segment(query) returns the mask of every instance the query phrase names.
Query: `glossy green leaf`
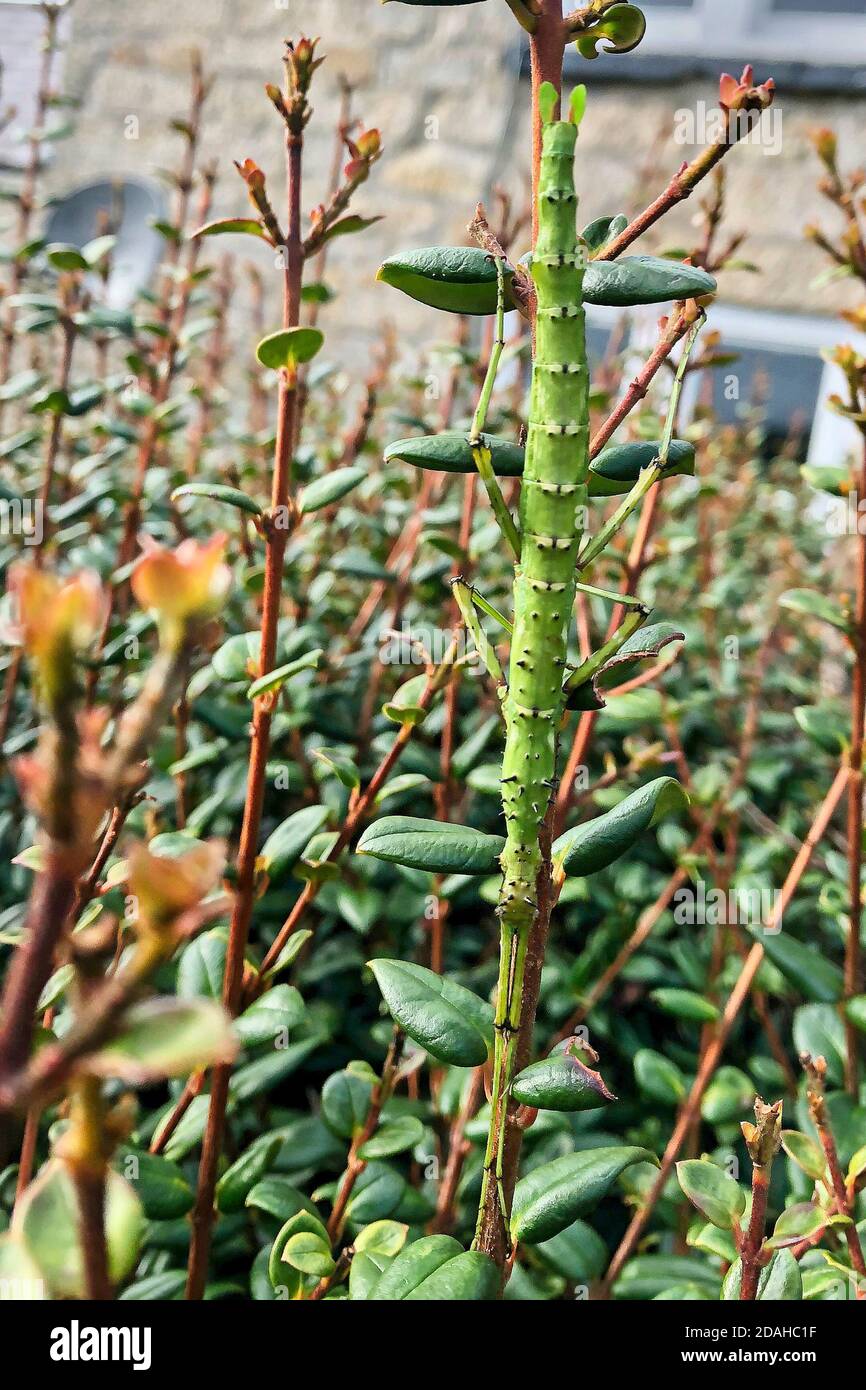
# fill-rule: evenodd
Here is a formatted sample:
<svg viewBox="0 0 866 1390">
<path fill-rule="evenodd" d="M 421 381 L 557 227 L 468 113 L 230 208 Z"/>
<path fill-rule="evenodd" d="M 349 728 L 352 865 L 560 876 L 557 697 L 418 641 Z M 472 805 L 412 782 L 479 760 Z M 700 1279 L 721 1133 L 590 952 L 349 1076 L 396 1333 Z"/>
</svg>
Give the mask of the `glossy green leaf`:
<svg viewBox="0 0 866 1390">
<path fill-rule="evenodd" d="M 369 1072 L 369 1068 L 354 1067 L 342 1070 L 329 1076 L 323 1087 L 321 1097 L 322 1118 L 334 1134 L 346 1139 L 352 1139 L 362 1130 L 367 1119 L 376 1078 Z"/>
<path fill-rule="evenodd" d="M 717 286 L 715 278 L 702 269 L 651 256 L 632 256 L 613 261 L 590 261 L 587 267 L 584 284 L 585 300 L 591 304 L 623 307 L 699 298 L 716 293 Z"/>
<path fill-rule="evenodd" d="M 390 1157 L 414 1148 L 424 1136 L 424 1125 L 420 1119 L 411 1115 L 403 1115 L 387 1121 L 379 1126 L 372 1136 L 361 1146 L 358 1152 L 360 1158 L 366 1161 Z"/>
<path fill-rule="evenodd" d="M 845 1002 L 844 1009 L 845 1014 L 849 1021 L 862 1031 L 866 1032 L 866 993 L 852 997 Z"/>
<path fill-rule="evenodd" d="M 191 1210 L 194 1200 L 194 1191 L 181 1168 L 165 1156 L 152 1154 L 145 1150 L 123 1147 L 116 1156 L 113 1164 L 119 1174 L 132 1185 L 140 1200 L 144 1216 L 150 1221 L 166 1221 L 182 1218 Z"/>
<path fill-rule="evenodd" d="M 841 701 L 827 700 L 818 705 L 810 706 L 801 706 L 794 709 L 794 716 L 799 726 L 810 739 L 826 752 L 837 755 L 846 749 L 850 740 L 850 713 Z"/>
<path fill-rule="evenodd" d="M 790 981 L 805 998 L 816 1003 L 835 1003 L 841 998 L 843 990 L 843 979 L 841 970 L 817 950 L 806 945 L 784 930 L 777 933 L 765 932 L 758 928 L 752 931 L 753 938 L 762 945 L 766 956 L 785 978 Z"/>
<path fill-rule="evenodd" d="M 252 700 L 280 690 L 282 686 L 304 671 L 317 669 L 324 653 L 321 648 L 317 648 L 292 661 L 281 666 L 254 681 L 247 691 L 247 698 Z"/>
<path fill-rule="evenodd" d="M 206 237 L 234 233 L 251 235 L 258 238 L 269 240 L 268 234 L 260 222 L 251 218 L 225 218 L 206 223 L 191 234 L 191 238 Z"/>
<path fill-rule="evenodd" d="M 679 783 L 671 776 L 657 779 L 627 796 L 610 811 L 569 830 L 554 843 L 552 852 L 555 860 L 567 874 L 583 877 L 601 870 L 617 860 L 634 845 L 638 837 L 667 816 L 676 813 L 688 805 L 688 798 Z"/>
<path fill-rule="evenodd" d="M 720 1011 L 711 1001 L 692 991 L 675 988 L 659 988 L 652 991 L 649 996 L 658 1007 L 674 1017 L 689 1021 L 705 1023 L 717 1021 Z"/>
<path fill-rule="evenodd" d="M 585 59 L 594 60 L 599 56 L 599 44 L 603 43 L 602 52 L 620 54 L 630 52 L 639 45 L 646 31 L 646 20 L 641 10 L 635 6 L 627 3 L 618 3 L 605 10 L 602 16 L 585 32 L 578 36 L 575 46 Z"/>
<path fill-rule="evenodd" d="M 306 327 L 296 327 L 278 331 L 262 339 L 256 347 L 256 356 L 262 365 L 271 369 L 291 368 L 310 361 L 320 350 L 324 341 L 323 335 L 318 329 Z"/>
<path fill-rule="evenodd" d="M 495 260 L 480 248 L 439 246 L 421 248 L 392 256 L 383 263 L 377 274 L 378 279 L 400 290 L 411 298 L 435 308 L 460 314 L 485 315 L 496 312 L 497 296 L 497 274 Z M 506 264 L 504 271 L 507 298 L 509 282 L 514 270 Z"/>
<path fill-rule="evenodd" d="M 269 835 L 262 846 L 258 859 L 261 868 L 267 872 L 273 882 L 290 872 L 300 858 L 312 838 L 325 824 L 329 816 L 329 809 L 321 804 L 302 808 L 289 816 Z"/>
<path fill-rule="evenodd" d="M 355 851 L 382 860 L 436 873 L 487 874 L 496 871 L 505 840 L 500 836 L 487 834 L 468 826 L 404 816 L 387 816 L 373 823 L 365 830 Z"/>
<path fill-rule="evenodd" d="M 494 1012 L 491 1005 L 460 985 L 423 967 L 407 961 L 379 959 L 369 962 L 390 1013 L 410 1037 L 439 1060 L 457 1066 L 478 1066 L 484 1063 L 492 1046 Z"/>
<path fill-rule="evenodd" d="M 172 502 L 188 497 L 203 497 L 230 506 L 254 516 L 262 516 L 262 509 L 254 500 L 238 489 L 220 484 L 200 483 L 186 483 L 175 489 L 171 495 Z"/>
<path fill-rule="evenodd" d="M 635 1147 L 603 1147 L 568 1154 L 536 1168 L 518 1182 L 515 1190 L 512 1214 L 512 1230 L 514 1237 L 528 1244 L 535 1244 L 552 1238 L 598 1204 L 616 1180 L 628 1167 L 641 1162 L 657 1163 L 655 1156 L 647 1149 Z"/>
<path fill-rule="evenodd" d="M 385 462 L 402 461 L 427 470 L 466 474 L 474 473 L 476 469 L 468 434 L 450 429 L 437 434 L 397 440 L 386 448 L 383 455 Z M 485 447 L 490 450 L 493 469 L 498 476 L 519 476 L 523 472 L 525 453 L 521 445 L 483 433 L 481 438 Z"/>
<path fill-rule="evenodd" d="M 305 1014 L 305 1005 L 299 992 L 293 985 L 281 984 L 269 989 L 251 1004 L 234 1022 L 234 1030 L 244 1047 L 268 1044 L 273 1046 L 287 1033 L 298 1026 Z"/>
<path fill-rule="evenodd" d="M 367 470 L 360 465 L 336 469 L 318 478 L 302 489 L 299 498 L 299 506 L 302 515 L 307 515 L 333 504 L 349 493 L 367 477 Z"/>
<path fill-rule="evenodd" d="M 709 1160 L 685 1160 L 676 1165 L 677 1176 L 681 1189 L 697 1209 L 714 1225 L 722 1229 L 731 1229 L 746 1209 L 746 1194 L 736 1181 Z"/>
<path fill-rule="evenodd" d="M 272 1166 L 275 1158 L 282 1145 L 282 1137 L 278 1134 L 265 1134 L 256 1139 L 225 1171 L 217 1184 L 216 1195 L 216 1207 L 222 1214 L 242 1211 L 250 1193 Z"/>
<path fill-rule="evenodd" d="M 372 1301 L 487 1301 L 495 1298 L 499 1288 L 499 1272 L 489 1257 L 479 1251 L 464 1251 L 456 1240 L 446 1235 L 436 1235 L 423 1238 L 404 1248 L 382 1275 L 370 1294 Z"/>
<path fill-rule="evenodd" d="M 611 1103 L 616 1098 L 608 1089 L 599 1073 L 592 1070 L 570 1051 L 563 1050 L 528 1066 L 517 1075 L 511 1089 L 513 1098 L 522 1104 L 543 1110 L 574 1112 L 596 1109 Z"/>
<path fill-rule="evenodd" d="M 826 1167 L 826 1161 L 820 1145 L 811 1137 L 801 1132 L 793 1130 L 782 1130 L 782 1147 L 792 1160 L 813 1180 L 823 1179 Z"/>
<path fill-rule="evenodd" d="M 648 1048 L 641 1048 L 634 1057 L 635 1079 L 642 1092 L 653 1100 L 666 1105 L 678 1105 L 687 1094 L 687 1086 L 680 1068 L 672 1061 L 661 1053 Z"/>
<path fill-rule="evenodd" d="M 633 441 L 609 447 L 601 452 L 590 464 L 589 496 L 612 496 L 626 494 L 638 479 L 642 471 L 658 459 L 660 442 Z M 670 444 L 664 477 L 693 476 L 695 469 L 695 450 L 693 445 L 686 441 L 673 439 Z"/>
</svg>

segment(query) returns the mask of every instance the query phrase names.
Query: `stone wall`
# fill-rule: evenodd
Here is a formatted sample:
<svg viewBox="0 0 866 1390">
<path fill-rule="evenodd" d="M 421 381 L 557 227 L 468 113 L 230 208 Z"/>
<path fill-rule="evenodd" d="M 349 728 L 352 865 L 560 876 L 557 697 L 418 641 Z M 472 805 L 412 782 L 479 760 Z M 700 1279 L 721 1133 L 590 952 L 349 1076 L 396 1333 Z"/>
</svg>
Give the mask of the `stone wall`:
<svg viewBox="0 0 866 1390">
<path fill-rule="evenodd" d="M 152 174 L 175 159 L 179 139 L 166 129 L 169 117 L 184 114 L 190 49 L 198 47 L 217 82 L 207 108 L 204 152 L 220 161 L 217 215 L 243 210 L 246 196 L 230 160 L 253 155 L 275 181 L 280 175 L 280 125 L 261 89 L 264 81 L 280 81 L 282 38 L 302 31 L 320 35 L 328 62 L 318 75 L 307 150 L 305 204 L 311 209 L 324 193 L 332 157 L 339 72 L 356 86 L 355 106 L 364 123 L 381 127 L 387 152 L 356 202 L 356 210 L 386 218 L 367 233 L 334 243 L 327 278 L 342 293 L 321 320 L 344 354 L 355 355 L 368 344 L 386 314 L 413 343 L 441 335 L 442 321 L 374 281 L 378 261 L 395 248 L 460 240 L 476 201 L 499 179 L 519 193 L 526 181 L 528 81 L 518 77 L 514 57 L 520 34 L 502 4 L 433 9 L 369 0 L 149 0 L 118 6 L 99 0 L 75 0 L 72 38 L 66 64 L 66 89 L 82 97 L 77 136 L 61 150 L 48 176 L 54 192 L 106 173 Z M 754 145 L 729 156 L 730 227 L 749 231 L 742 255 L 761 266 L 760 277 L 739 271 L 724 276 L 725 299 L 800 312 L 828 312 L 848 298 L 847 287 L 812 288 L 823 258 L 801 240 L 802 225 L 824 213 L 814 187 L 818 170 L 805 135 L 815 121 L 838 128 L 845 157 L 853 163 L 862 157 L 863 101 L 782 96 L 783 138 L 780 154 L 770 156 Z M 692 151 L 672 141 L 672 113 L 715 95 L 700 83 L 667 88 L 603 83 L 592 90 L 593 68 L 586 65 L 592 98 L 579 145 L 578 176 L 585 218 L 638 207 Z M 641 250 L 689 243 L 696 207 L 686 206 Z M 138 118 L 137 140 L 126 139 L 131 114 Z M 232 243 L 243 256 L 253 243 Z"/>
</svg>

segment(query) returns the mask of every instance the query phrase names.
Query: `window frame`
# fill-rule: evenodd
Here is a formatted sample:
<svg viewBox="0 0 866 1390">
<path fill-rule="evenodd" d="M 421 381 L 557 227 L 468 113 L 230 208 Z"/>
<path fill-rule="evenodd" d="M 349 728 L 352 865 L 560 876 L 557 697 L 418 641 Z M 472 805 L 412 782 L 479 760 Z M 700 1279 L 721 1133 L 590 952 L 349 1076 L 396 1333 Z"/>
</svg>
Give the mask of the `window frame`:
<svg viewBox="0 0 866 1390">
<path fill-rule="evenodd" d="M 721 350 L 756 349 L 787 355 L 797 354 L 815 359 L 825 350 L 847 343 L 866 355 L 866 335 L 857 333 L 841 319 L 716 303 L 712 306 L 706 331 L 721 333 Z M 827 402 L 832 394 L 846 396 L 845 377 L 838 366 L 824 361 L 814 408 L 805 462 L 814 467 L 837 465 L 859 455 L 863 441 L 856 426 L 835 412 Z M 627 354 L 624 382 L 629 382 L 657 341 L 659 316 L 668 306 L 657 305 L 631 310 L 602 308 L 586 305 L 587 319 L 594 327 L 609 331 L 627 315 L 630 325 L 622 350 Z M 693 373 L 687 378 L 682 399 L 682 420 L 689 422 L 703 390 L 703 373 Z"/>
<path fill-rule="evenodd" d="M 862 55 L 866 49 L 866 10 L 862 15 L 840 14 L 779 13 L 771 8 L 771 0 L 694 0 L 691 10 L 661 4 L 647 9 L 647 34 L 641 45 L 641 52 L 669 56 L 701 56 L 711 51 L 747 61 L 807 62 L 811 64 L 835 64 L 853 68 L 862 66 Z"/>
</svg>

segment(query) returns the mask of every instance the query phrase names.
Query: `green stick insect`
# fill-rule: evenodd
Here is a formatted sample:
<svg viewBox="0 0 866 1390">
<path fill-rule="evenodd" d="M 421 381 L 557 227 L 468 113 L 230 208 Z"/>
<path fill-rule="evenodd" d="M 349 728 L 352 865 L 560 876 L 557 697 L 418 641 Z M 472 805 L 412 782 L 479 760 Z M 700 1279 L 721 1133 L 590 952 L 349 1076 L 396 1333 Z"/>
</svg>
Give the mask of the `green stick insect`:
<svg viewBox="0 0 866 1390">
<path fill-rule="evenodd" d="M 621 305 L 696 298 L 714 291 L 714 279 L 699 269 L 641 256 L 612 263 L 591 260 L 590 234 L 605 235 L 596 223 L 578 236 L 573 164 L 577 133 L 587 103 L 584 86 L 572 93 L 567 120 L 553 119 L 559 95 L 549 82 L 538 93 L 543 136 L 538 193 L 538 234 L 530 265 L 535 297 L 535 339 L 525 449 L 483 433 L 503 349 L 504 315 L 514 271 L 500 258 L 467 248 L 428 248 L 390 258 L 379 277 L 426 304 L 454 312 L 497 315 L 494 343 L 471 430 L 398 441 L 384 455 L 428 468 L 478 473 L 515 562 L 512 622 L 461 578 L 451 581 L 458 608 L 499 695 L 506 732 L 501 781 L 504 838 L 462 826 L 403 816 L 384 817 L 364 831 L 357 852 L 436 873 L 492 873 L 499 867 L 500 962 L 495 1008 L 452 980 L 407 961 L 380 960 L 370 963 L 392 1017 L 435 1058 L 448 1065 L 477 1066 L 492 1061 L 491 1111 L 474 1245 L 485 1254 L 504 1246 L 490 1231 L 497 1222 L 506 1244 L 544 1240 L 569 1223 L 569 1201 L 535 1201 L 535 1187 L 548 1176 L 578 1200 L 583 1185 L 578 1174 L 546 1174 L 565 1158 L 532 1171 L 515 1189 L 512 1209 L 504 1169 L 509 1104 L 564 1110 L 590 1109 L 613 1098 L 571 1049 L 517 1071 L 530 940 L 551 871 L 544 827 L 557 782 L 558 737 L 567 707 L 600 708 L 594 682 L 609 664 L 649 657 L 681 634 L 669 623 L 643 628 L 649 613 L 639 599 L 584 583 L 590 566 L 656 481 L 694 469 L 694 450 L 671 435 L 684 374 L 703 314 L 696 313 L 672 391 L 667 427 L 659 444 L 628 443 L 615 446 L 590 461 L 589 388 L 584 302 Z M 552 847 L 552 859 L 563 872 L 586 876 L 612 863 L 645 831 L 684 802 L 675 780 L 664 776 L 628 795 L 612 810 L 565 833 Z M 576 591 L 620 604 L 627 616 L 601 648 L 575 667 L 567 659 Z M 643 1149 L 620 1147 L 594 1151 L 593 1189 L 597 1196 L 627 1166 L 650 1156 Z M 591 497 L 628 494 L 592 540 L 586 535 Z M 505 673 L 481 623 L 491 618 L 510 638 L 510 660 Z M 497 480 L 501 475 L 522 477 L 518 523 L 509 511 Z M 587 1157 L 578 1153 L 567 1158 L 579 1167 Z"/>
<path fill-rule="evenodd" d="M 553 121 L 558 95 L 552 84 L 543 84 L 539 94 L 543 139 L 538 196 L 539 224 L 531 271 L 537 294 L 535 355 L 533 363 L 526 455 L 520 502 L 520 552 L 514 579 L 514 620 L 507 690 L 503 704 L 507 735 L 502 772 L 502 796 L 507 839 L 500 859 L 503 875 L 498 911 L 502 933 L 500 971 L 495 1030 L 493 1117 L 488 1139 L 484 1182 L 501 1179 L 503 1114 L 512 1077 L 529 932 L 537 910 L 537 881 L 543 864 L 539 835 L 555 785 L 558 731 L 565 705 L 564 679 L 569 626 L 576 593 L 576 565 L 587 514 L 589 455 L 589 387 L 583 298 L 586 246 L 577 240 L 573 161 L 578 127 L 586 105 L 586 88 L 580 85 L 572 95 L 569 121 Z"/>
</svg>

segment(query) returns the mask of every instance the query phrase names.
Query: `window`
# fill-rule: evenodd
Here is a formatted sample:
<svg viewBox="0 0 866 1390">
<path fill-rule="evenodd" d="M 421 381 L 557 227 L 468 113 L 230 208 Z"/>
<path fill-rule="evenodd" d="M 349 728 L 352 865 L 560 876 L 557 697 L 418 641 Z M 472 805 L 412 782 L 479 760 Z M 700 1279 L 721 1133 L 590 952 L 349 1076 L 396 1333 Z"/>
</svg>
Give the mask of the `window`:
<svg viewBox="0 0 866 1390">
<path fill-rule="evenodd" d="M 10 168 L 21 168 L 30 155 L 26 137 L 33 125 L 43 57 L 43 42 L 45 19 L 39 4 L 31 0 L 0 0 L 0 152 L 0 165 Z M 55 56 L 53 83 L 56 89 L 60 79 L 62 48 L 69 17 L 64 15 L 59 32 L 60 50 Z M 14 112 L 7 122 L 6 115 Z M 59 114 L 54 118 L 59 124 Z"/>
<path fill-rule="evenodd" d="M 860 351 L 866 351 L 866 341 L 838 319 L 772 312 L 716 303 L 712 308 L 709 328 L 721 334 L 720 352 L 738 353 L 738 362 L 689 377 L 683 399 L 684 410 L 689 413 L 699 401 L 711 401 L 721 424 L 744 419 L 754 405 L 760 408 L 765 434 L 765 452 L 768 456 L 792 438 L 797 438 L 797 457 L 817 467 L 840 464 L 863 445 L 856 427 L 826 406 L 830 394 L 846 394 L 841 369 L 823 360 L 822 350 L 853 341 Z M 624 312 L 588 307 L 590 358 L 597 363 L 604 354 L 605 336 L 617 332 L 617 349 L 633 348 L 636 355 L 633 365 L 636 370 L 656 342 L 658 305 L 647 311 L 631 311 L 623 339 Z"/>
<path fill-rule="evenodd" d="M 861 65 L 866 48 L 866 0 L 823 0 L 819 7 L 814 0 L 644 0 L 647 16 L 647 35 L 640 49 L 645 53 L 686 56 L 702 55 L 760 61 L 805 62 L 816 65 L 835 64 L 852 67 Z"/>
</svg>

